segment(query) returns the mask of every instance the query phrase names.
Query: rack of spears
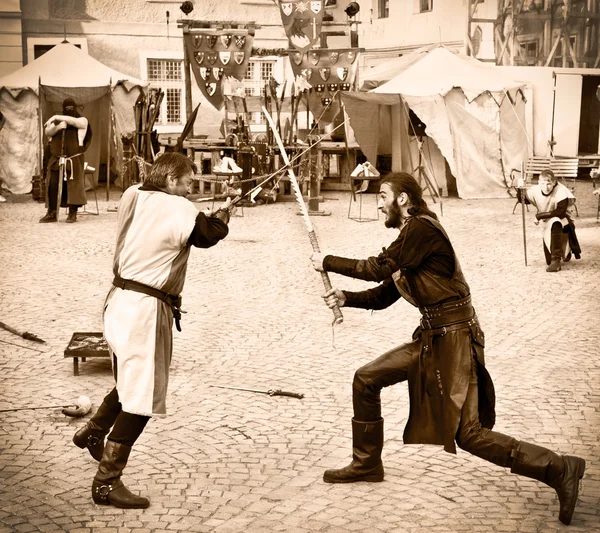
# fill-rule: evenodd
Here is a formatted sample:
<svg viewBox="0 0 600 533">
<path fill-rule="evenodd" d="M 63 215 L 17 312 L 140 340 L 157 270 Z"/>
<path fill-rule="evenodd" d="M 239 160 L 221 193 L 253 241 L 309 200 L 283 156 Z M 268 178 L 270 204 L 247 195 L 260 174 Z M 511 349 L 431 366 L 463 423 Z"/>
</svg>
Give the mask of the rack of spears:
<svg viewBox="0 0 600 533">
<path fill-rule="evenodd" d="M 163 90 L 154 88 L 149 90 L 148 94 L 140 93 L 133 107 L 134 117 L 136 130 L 134 134 L 122 136 L 124 166 L 123 181 L 124 190 L 133 183 L 143 180 L 146 170 L 153 162 L 156 155 L 160 148 L 154 126 L 159 116 L 164 94 Z"/>
<path fill-rule="evenodd" d="M 238 194 L 246 198 L 244 206 L 267 202 L 280 194 L 284 197 L 293 194 L 285 171 L 288 166 L 292 168 L 304 194 L 309 194 L 309 211 L 320 214 L 318 206 L 323 168 L 323 145 L 337 133 L 345 145 L 346 156 L 349 152 L 341 92 L 356 89 L 355 81 L 359 52 L 355 21 L 325 22 L 312 11 L 306 20 L 286 21 L 286 13 L 282 12 L 283 24 L 290 42 L 289 48 L 266 49 L 253 47 L 255 32 L 267 26 L 249 22 L 177 20 L 178 27 L 182 29 L 184 46 L 184 73 L 186 108 L 191 110 L 192 75 L 204 97 L 216 108 L 225 112 L 220 131 L 223 139 L 217 141 L 194 136 L 190 121 L 196 118 L 189 114 L 185 131 L 188 138 L 179 138 L 177 143 L 169 148 L 187 152 L 195 158 L 200 151 L 198 183 L 199 200 L 210 199 Z M 250 58 L 288 57 L 293 76 L 280 83 L 272 76 L 261 83 L 248 83 Z M 351 35 L 351 48 L 327 49 L 327 36 Z M 245 195 L 258 183 L 265 183 L 249 197 Z M 266 119 L 266 113 L 273 118 L 273 125 Z M 283 162 L 283 151 L 290 164 Z M 205 161 L 204 154 L 209 154 L 210 161 Z M 277 137 L 282 141 L 282 146 L 275 142 Z M 341 31 L 333 26 L 344 27 Z"/>
</svg>

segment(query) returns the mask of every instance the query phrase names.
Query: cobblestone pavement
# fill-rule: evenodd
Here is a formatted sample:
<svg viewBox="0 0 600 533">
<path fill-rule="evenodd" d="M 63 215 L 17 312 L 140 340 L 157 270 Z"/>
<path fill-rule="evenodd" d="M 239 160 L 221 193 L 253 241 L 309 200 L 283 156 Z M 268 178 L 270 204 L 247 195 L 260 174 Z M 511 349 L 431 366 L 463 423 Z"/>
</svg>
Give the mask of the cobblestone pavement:
<svg viewBox="0 0 600 533">
<path fill-rule="evenodd" d="M 418 320 L 418 312 L 404 301 L 377 313 L 344 308 L 344 323 L 331 330 L 331 312 L 322 303 L 323 284 L 309 263 L 310 245 L 293 201 L 245 209 L 243 217 L 233 217 L 229 237 L 213 249 L 192 251 L 184 297 L 183 332 L 175 335 L 167 418 L 152 420 L 135 447 L 123 478 L 129 488 L 150 498 L 150 509 L 128 511 L 93 505 L 89 492 L 97 463 L 70 442 L 73 434 L 88 418 L 66 418 L 57 407 L 74 403 L 80 394 L 90 396 L 95 409 L 113 384 L 108 358 L 80 362 L 80 376 L 74 376 L 72 360 L 62 356 L 73 332 L 101 331 L 101 307 L 109 287 L 119 190 L 100 203 L 100 216 L 80 216 L 78 224 L 37 224 L 45 209 L 28 198 L 10 198 L 0 206 L 0 321 L 43 337 L 48 344 L 35 344 L 0 329 L 0 532 L 278 532 L 517 532 L 600 531 L 600 269 L 600 227 L 590 181 L 579 183 L 577 230 L 584 258 L 568 263 L 559 274 L 547 274 L 532 211 L 527 221 L 528 266 L 524 266 L 520 210 L 511 215 L 514 199 L 465 201 L 444 198 L 442 221 L 452 240 L 472 289 L 475 305 L 487 338 L 486 357 L 497 391 L 497 431 L 587 459 L 587 471 L 571 527 L 559 523 L 556 492 L 541 483 L 520 477 L 459 450 L 455 457 L 434 446 L 403 446 L 402 433 L 408 413 L 408 390 L 404 383 L 383 391 L 385 483 L 332 485 L 322 482 L 323 469 L 344 466 L 350 458 L 351 382 L 354 370 L 391 347 L 408 340 Z M 319 206 L 333 214 L 313 219 L 323 251 L 354 257 L 375 255 L 397 235 L 379 222 L 359 223 L 347 218 L 349 194 L 328 192 Z M 302 400 L 217 388 L 213 385 L 296 391 L 306 395 Z M 369 284 L 332 275 L 334 287 L 359 289 Z M 362 215 L 375 215 L 374 195 L 365 195 Z"/>
</svg>

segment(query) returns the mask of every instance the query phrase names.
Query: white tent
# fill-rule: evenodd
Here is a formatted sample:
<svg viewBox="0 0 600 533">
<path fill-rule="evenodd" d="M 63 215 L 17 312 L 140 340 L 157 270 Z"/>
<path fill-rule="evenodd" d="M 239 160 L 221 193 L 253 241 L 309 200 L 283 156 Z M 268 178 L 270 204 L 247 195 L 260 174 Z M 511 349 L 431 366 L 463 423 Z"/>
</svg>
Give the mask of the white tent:
<svg viewBox="0 0 600 533">
<path fill-rule="evenodd" d="M 44 138 L 41 125 L 54 114 L 61 112 L 63 99 L 72 97 L 80 108 L 80 114 L 88 119 L 93 133 L 92 143 L 85 155 L 85 161 L 99 170 L 102 163 L 109 172 L 109 168 L 118 169 L 122 160 L 121 134 L 135 131 L 133 107 L 140 92 L 147 83 L 107 67 L 70 43 L 64 41 L 22 68 L 0 79 L 0 110 L 6 121 L 0 132 L 0 180 L 3 186 L 15 194 L 24 194 L 30 192 L 32 187 L 32 177 L 41 173 Z M 97 170 L 95 180 L 99 178 Z"/>
<path fill-rule="evenodd" d="M 470 57 L 455 53 L 441 45 L 426 51 L 419 50 L 408 56 L 394 59 L 388 67 L 381 65 L 376 67 L 384 83 L 366 93 L 343 93 L 342 98 L 357 140 L 368 159 L 375 161 L 378 154 L 392 154 L 392 170 L 414 172 L 418 165 L 414 155 L 418 152 L 415 139 L 411 141 L 407 108 L 411 109 L 426 126 L 426 148 L 422 162 L 439 186 L 446 182 L 444 157 L 456 181 L 459 197 L 464 198 L 506 198 L 511 168 L 520 168 L 520 163 L 527 158 L 528 144 L 525 126 L 525 105 L 522 83 L 512 81 L 501 70 Z M 367 88 L 377 84 L 376 76 L 369 76 L 367 71 Z M 396 75 L 392 75 L 393 67 L 397 68 Z"/>
</svg>

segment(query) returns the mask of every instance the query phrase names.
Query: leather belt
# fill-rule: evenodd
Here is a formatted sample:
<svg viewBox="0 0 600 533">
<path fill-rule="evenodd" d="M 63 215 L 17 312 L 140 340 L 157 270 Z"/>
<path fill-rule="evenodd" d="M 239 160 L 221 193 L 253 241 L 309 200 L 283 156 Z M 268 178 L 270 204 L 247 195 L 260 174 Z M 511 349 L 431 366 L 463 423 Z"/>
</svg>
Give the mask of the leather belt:
<svg viewBox="0 0 600 533">
<path fill-rule="evenodd" d="M 124 290 L 129 290 L 145 294 L 156 298 L 168 304 L 172 311 L 177 330 L 181 332 L 180 322 L 182 313 L 181 306 L 182 300 L 180 295 L 176 296 L 136 281 L 124 279 L 117 275 L 113 279 L 113 285 Z"/>
<path fill-rule="evenodd" d="M 467 321 L 475 316 L 474 310 L 471 304 L 471 296 L 443 304 L 433 307 L 425 307 L 420 309 L 422 315 L 421 322 L 421 328 L 424 330 L 433 330 L 449 326 L 455 324 Z"/>
</svg>

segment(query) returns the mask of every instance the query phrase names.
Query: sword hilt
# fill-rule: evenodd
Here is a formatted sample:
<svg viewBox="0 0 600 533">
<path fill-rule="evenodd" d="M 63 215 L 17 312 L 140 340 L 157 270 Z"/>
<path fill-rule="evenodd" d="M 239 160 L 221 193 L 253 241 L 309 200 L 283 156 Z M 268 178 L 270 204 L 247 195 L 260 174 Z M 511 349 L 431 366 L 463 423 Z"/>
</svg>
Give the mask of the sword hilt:
<svg viewBox="0 0 600 533">
<path fill-rule="evenodd" d="M 280 390 L 272 390 L 272 389 L 267 392 L 271 396 L 286 396 L 301 399 L 305 396 L 304 395 L 300 393 L 289 392 Z"/>
<path fill-rule="evenodd" d="M 337 305 L 331 309 L 334 315 L 334 324 L 339 324 L 343 322 L 343 315 L 338 305 Z M 309 233 L 309 238 L 314 252 L 320 253 L 320 249 L 314 230 Z M 321 275 L 324 287 L 325 287 L 326 291 L 330 291 L 332 287 L 328 273 L 322 270 Z"/>
</svg>

